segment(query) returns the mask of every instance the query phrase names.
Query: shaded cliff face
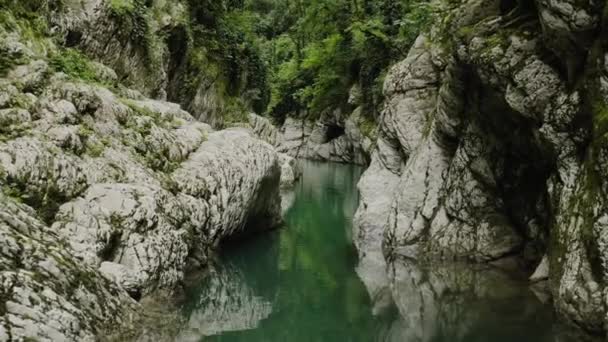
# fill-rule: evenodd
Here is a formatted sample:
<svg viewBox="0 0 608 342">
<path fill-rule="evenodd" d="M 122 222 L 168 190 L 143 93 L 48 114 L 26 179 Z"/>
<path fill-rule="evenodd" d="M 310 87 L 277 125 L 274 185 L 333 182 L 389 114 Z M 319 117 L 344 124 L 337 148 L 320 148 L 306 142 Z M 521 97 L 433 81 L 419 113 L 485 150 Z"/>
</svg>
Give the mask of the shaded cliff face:
<svg viewBox="0 0 608 342">
<path fill-rule="evenodd" d="M 362 200 L 357 216 L 356 234 L 364 265 L 384 253 L 389 259 L 397 255 L 415 259 L 453 259 L 486 262 L 517 254 L 534 269 L 545 254 L 548 265 L 539 268 L 536 277 L 547 277 L 559 313 L 592 331 L 603 331 L 606 323 L 605 277 L 607 272 L 606 189 L 604 179 L 608 171 L 605 156 L 606 89 L 604 1 L 509 1 L 473 0 L 468 1 L 437 1 L 437 24 L 430 33 L 419 37 L 406 59 L 393 67 L 385 83 L 386 104 L 381 119 L 379 136 L 370 167 L 360 183 Z"/>
</svg>

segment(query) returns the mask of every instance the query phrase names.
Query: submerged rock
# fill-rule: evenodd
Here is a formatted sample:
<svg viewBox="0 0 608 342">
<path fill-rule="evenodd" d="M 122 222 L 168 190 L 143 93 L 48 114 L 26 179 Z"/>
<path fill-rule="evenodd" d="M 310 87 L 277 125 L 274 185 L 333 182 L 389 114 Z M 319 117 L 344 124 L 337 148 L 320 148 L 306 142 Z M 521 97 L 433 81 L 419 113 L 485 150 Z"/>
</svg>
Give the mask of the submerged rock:
<svg viewBox="0 0 608 342">
<path fill-rule="evenodd" d="M 499 269 L 488 266 L 474 266 L 455 263 L 435 263 L 431 266 L 424 266 L 411 261 L 397 260 L 389 265 L 390 290 L 399 314 L 396 322 L 392 324 L 392 335 L 395 341 L 433 341 L 446 339 L 452 341 L 486 340 L 492 336 L 499 336 L 506 340 L 540 340 L 593 341 L 598 341 L 581 334 L 577 336 L 574 330 L 548 326 L 539 326 L 538 322 L 544 319 L 551 319 L 552 314 L 527 285 L 524 278 L 519 279 Z"/>
<path fill-rule="evenodd" d="M 296 160 L 290 156 L 282 153 L 278 155 L 279 157 L 281 168 L 281 188 L 285 189 L 293 187 L 295 183 L 299 176 Z"/>
</svg>

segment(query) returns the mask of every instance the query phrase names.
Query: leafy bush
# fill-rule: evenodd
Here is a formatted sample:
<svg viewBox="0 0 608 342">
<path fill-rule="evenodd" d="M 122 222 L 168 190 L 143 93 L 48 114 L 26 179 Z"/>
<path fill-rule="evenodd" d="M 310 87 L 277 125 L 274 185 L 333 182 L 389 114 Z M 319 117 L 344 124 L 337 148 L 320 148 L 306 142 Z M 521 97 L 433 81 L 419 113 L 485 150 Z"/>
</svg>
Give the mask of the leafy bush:
<svg viewBox="0 0 608 342">
<path fill-rule="evenodd" d="M 65 49 L 51 57 L 50 61 L 50 65 L 55 71 L 64 73 L 73 78 L 89 82 L 100 83 L 104 83 L 104 81 L 99 78 L 95 68 L 87 57 L 77 50 L 73 49 Z"/>
</svg>

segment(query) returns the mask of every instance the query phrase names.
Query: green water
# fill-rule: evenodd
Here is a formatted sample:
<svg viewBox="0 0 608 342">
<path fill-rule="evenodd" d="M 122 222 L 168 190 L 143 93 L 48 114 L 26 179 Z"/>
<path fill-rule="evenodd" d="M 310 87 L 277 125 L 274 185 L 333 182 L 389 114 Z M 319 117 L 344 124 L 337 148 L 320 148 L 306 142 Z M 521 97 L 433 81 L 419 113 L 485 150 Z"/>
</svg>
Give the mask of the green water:
<svg viewBox="0 0 608 342">
<path fill-rule="evenodd" d="M 452 265 L 423 268 L 407 262 L 399 262 L 388 266 L 388 283 L 371 298 L 366 287 L 355 271 L 358 260 L 351 239 L 352 219 L 358 203 L 357 183 L 363 169 L 352 166 L 306 162 L 303 166 L 303 177 L 293 193 L 292 203 L 285 214 L 286 228 L 244 242 L 227 246 L 207 278 L 188 291 L 188 300 L 183 310 L 187 323 L 181 339 L 185 341 L 392 341 L 466 342 L 487 341 L 572 341 L 554 321 L 549 302 L 542 304 L 543 295 L 535 295 L 523 281 L 514 280 L 497 270 Z"/>
</svg>

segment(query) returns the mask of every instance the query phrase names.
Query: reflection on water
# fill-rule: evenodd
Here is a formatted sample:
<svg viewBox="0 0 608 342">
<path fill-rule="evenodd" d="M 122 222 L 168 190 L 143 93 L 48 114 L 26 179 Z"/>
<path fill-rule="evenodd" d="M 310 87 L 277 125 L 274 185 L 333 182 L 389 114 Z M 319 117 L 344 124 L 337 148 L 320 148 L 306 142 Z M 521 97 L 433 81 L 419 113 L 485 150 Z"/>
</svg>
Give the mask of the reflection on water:
<svg viewBox="0 0 608 342">
<path fill-rule="evenodd" d="M 209 336 L 223 332 L 238 331 L 256 328 L 259 321 L 268 317 L 272 311 L 272 302 L 258 295 L 254 289 L 249 286 L 241 270 L 230 264 L 223 266 L 213 266 L 211 271 L 206 278 L 201 281 L 203 285 L 197 288 L 196 300 L 190 302 L 184 309 L 188 317 L 179 340 L 189 341 L 196 340 L 198 336 Z"/>
<path fill-rule="evenodd" d="M 389 268 L 392 295 L 400 314 L 400 325 L 403 330 L 399 332 L 399 341 L 460 341 L 464 342 L 489 341 L 554 341 L 555 333 L 551 324 L 552 314 L 548 307 L 540 302 L 528 288 L 524 281 L 514 280 L 505 273 L 497 269 L 473 267 L 469 265 L 436 265 L 426 268 L 419 267 L 411 262 L 405 261 L 395 261 Z"/>
<path fill-rule="evenodd" d="M 206 279 L 189 291 L 187 304 L 182 309 L 185 325 L 178 340 L 185 341 L 209 340 L 214 341 L 403 341 L 407 342 L 546 341 L 576 341 L 557 330 L 549 304 L 544 304 L 530 291 L 525 282 L 515 280 L 495 269 L 474 268 L 469 265 L 437 265 L 422 267 L 407 261 L 397 261 L 386 267 L 380 263 L 364 262 L 357 267 L 357 257 L 351 239 L 352 219 L 358 203 L 356 185 L 362 170 L 352 166 L 306 162 L 302 165 L 303 175 L 293 195 L 291 207 L 285 209 L 286 228 L 227 248 Z"/>
</svg>

